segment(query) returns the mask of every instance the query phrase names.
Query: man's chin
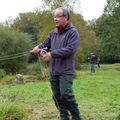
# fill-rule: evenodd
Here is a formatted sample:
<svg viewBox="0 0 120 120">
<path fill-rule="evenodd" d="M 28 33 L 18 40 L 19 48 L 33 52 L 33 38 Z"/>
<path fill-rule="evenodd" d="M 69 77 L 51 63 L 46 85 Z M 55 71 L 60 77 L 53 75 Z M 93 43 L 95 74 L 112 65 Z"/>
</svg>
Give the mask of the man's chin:
<svg viewBox="0 0 120 120">
<path fill-rule="evenodd" d="M 59 25 L 56 25 L 56 28 L 59 28 Z"/>
</svg>

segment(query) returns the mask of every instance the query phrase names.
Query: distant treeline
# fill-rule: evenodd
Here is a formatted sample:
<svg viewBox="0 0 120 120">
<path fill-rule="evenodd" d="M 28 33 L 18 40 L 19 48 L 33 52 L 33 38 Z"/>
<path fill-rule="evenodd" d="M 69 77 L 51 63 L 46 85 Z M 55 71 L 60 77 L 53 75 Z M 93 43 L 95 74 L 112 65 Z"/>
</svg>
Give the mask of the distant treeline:
<svg viewBox="0 0 120 120">
<path fill-rule="evenodd" d="M 4 69 L 9 72 L 13 73 L 22 69 L 27 65 L 28 61 L 32 61 L 32 63 L 35 58 L 35 62 L 37 57 L 29 57 L 28 54 L 29 50 L 33 47 L 42 42 L 50 31 L 54 28 L 54 22 L 52 18 L 52 11 L 51 9 L 49 10 L 38 10 L 31 12 L 24 13 L 20 13 L 14 20 L 7 20 L 5 24 L 1 24 L 0 29 L 0 68 Z M 70 20 L 78 30 L 80 34 L 81 41 L 79 46 L 77 50 L 76 61 L 76 68 L 79 69 L 81 64 L 87 62 L 87 56 L 92 52 L 96 54 L 96 55 L 100 57 L 102 63 L 113 63 L 120 62 L 120 37 L 119 33 L 120 29 L 120 18 L 119 13 L 120 9 L 120 5 L 119 1 L 115 0 L 107 0 L 108 3 L 104 10 L 103 14 L 97 19 L 90 21 L 85 21 L 82 16 L 83 15 L 73 12 L 75 11 L 70 10 Z"/>
</svg>

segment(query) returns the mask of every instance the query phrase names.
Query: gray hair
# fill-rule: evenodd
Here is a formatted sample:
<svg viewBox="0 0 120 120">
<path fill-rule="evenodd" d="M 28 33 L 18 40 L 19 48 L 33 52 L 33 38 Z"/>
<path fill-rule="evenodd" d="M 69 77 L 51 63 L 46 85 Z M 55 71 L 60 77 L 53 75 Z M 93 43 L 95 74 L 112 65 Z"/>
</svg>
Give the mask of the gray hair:
<svg viewBox="0 0 120 120">
<path fill-rule="evenodd" d="M 70 19 L 70 15 L 68 10 L 67 9 L 63 7 L 59 7 L 58 9 L 62 9 L 63 13 L 63 14 L 67 19 L 68 21 Z"/>
</svg>

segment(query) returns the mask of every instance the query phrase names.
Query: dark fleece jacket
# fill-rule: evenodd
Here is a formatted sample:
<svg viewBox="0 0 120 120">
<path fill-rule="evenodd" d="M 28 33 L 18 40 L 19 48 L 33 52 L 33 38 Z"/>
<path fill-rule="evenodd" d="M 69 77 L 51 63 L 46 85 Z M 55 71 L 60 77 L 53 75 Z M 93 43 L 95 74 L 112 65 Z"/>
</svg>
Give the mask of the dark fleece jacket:
<svg viewBox="0 0 120 120">
<path fill-rule="evenodd" d="M 51 31 L 48 35 L 46 39 L 40 44 L 39 43 L 39 48 L 43 48 L 47 47 L 51 52 L 52 56 L 52 58 L 50 62 L 50 74 L 53 75 L 57 75 L 70 74 L 74 74 L 75 58 L 76 53 L 76 49 L 80 41 L 79 33 L 78 32 L 76 28 L 71 24 L 70 23 L 67 27 L 60 31 L 59 32 L 57 28 L 56 28 Z"/>
</svg>

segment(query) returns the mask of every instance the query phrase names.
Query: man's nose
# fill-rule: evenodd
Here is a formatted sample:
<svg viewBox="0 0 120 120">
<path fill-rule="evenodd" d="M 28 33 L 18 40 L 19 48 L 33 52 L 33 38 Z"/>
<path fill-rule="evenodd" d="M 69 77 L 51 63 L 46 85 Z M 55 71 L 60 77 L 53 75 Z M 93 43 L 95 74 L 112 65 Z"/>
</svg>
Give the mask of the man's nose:
<svg viewBox="0 0 120 120">
<path fill-rule="evenodd" d="M 53 20 L 54 19 L 55 22 L 57 19 L 58 18 L 54 16 Z"/>
</svg>

